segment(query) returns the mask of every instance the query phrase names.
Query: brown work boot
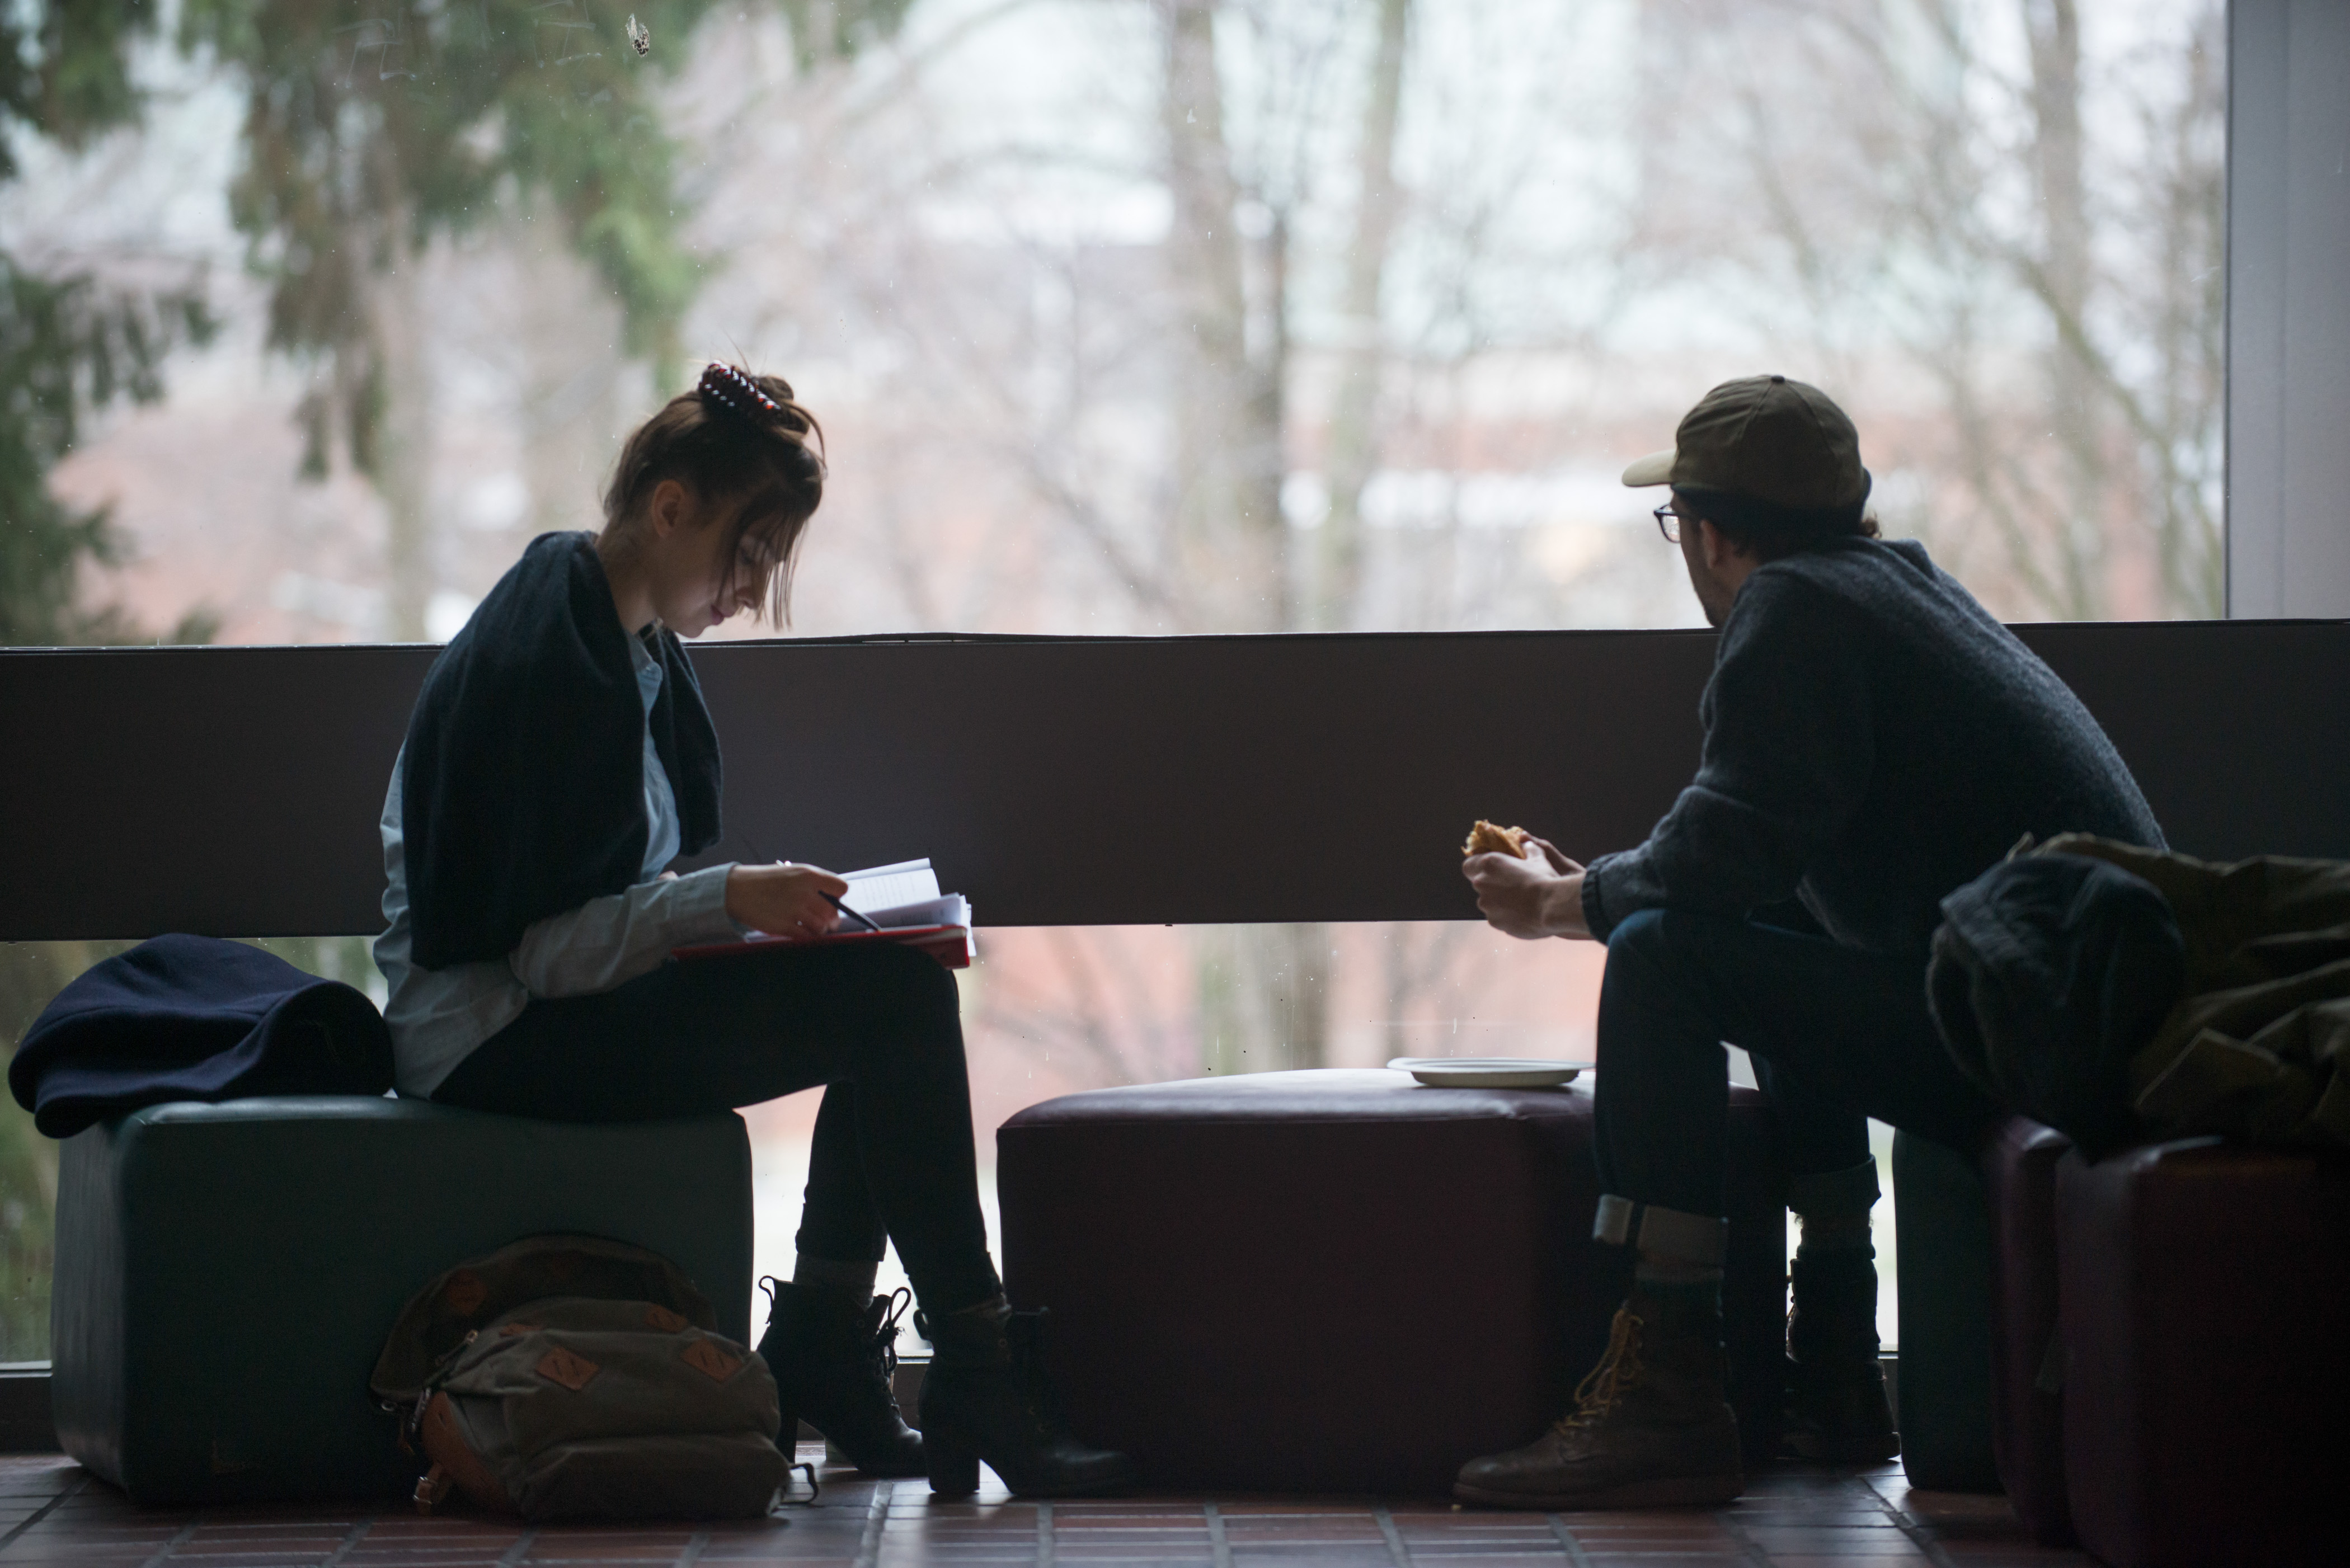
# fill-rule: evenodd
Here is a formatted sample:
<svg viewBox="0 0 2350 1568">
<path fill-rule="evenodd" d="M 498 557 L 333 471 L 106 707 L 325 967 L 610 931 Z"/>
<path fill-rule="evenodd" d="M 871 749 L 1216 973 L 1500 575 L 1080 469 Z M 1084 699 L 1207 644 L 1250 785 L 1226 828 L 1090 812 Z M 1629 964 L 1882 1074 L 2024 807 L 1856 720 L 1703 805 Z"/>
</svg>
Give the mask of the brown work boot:
<svg viewBox="0 0 2350 1568">
<path fill-rule="evenodd" d="M 1792 1266 L 1793 1303 L 1787 1332 L 1788 1394 L 1784 1442 L 1799 1457 L 1834 1464 L 1871 1464 L 1891 1459 L 1900 1451 L 1881 1371 L 1877 1321 L 1877 1275 L 1872 1249 L 1859 1246 L 1795 1259 Z"/>
<path fill-rule="evenodd" d="M 1461 1470 L 1452 1494 L 1463 1501 L 1491 1506 L 1547 1511 L 1717 1505 L 1733 1501 L 1743 1488 L 1737 1420 L 1727 1401 L 1719 1304 L 1693 1305 L 1642 1294 L 1637 1288 L 1616 1315 L 1608 1350 L 1576 1390 L 1575 1408 L 1525 1449 L 1471 1460 Z"/>
</svg>

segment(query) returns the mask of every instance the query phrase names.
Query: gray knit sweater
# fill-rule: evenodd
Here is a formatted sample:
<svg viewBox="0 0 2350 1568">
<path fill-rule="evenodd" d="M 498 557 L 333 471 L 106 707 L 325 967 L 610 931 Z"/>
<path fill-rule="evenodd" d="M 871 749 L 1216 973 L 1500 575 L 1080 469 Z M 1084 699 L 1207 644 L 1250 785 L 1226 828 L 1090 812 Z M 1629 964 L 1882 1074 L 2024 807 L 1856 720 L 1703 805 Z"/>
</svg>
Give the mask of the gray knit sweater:
<svg viewBox="0 0 2350 1568">
<path fill-rule="evenodd" d="M 1765 564 L 1742 587 L 1722 628 L 1713 671 L 1700 701 L 1704 741 L 1699 774 L 1640 847 L 1593 861 L 1582 901 L 1593 934 L 1603 938 L 1631 913 L 1655 907 L 1738 916 L 1795 895 L 1839 943 L 1924 960 L 1944 896 L 1998 862 L 2022 836 L 2085 831 L 2147 847 L 2164 847 L 2161 831 L 2121 757 L 2072 691 L 1913 542 L 1854 539 Z"/>
</svg>

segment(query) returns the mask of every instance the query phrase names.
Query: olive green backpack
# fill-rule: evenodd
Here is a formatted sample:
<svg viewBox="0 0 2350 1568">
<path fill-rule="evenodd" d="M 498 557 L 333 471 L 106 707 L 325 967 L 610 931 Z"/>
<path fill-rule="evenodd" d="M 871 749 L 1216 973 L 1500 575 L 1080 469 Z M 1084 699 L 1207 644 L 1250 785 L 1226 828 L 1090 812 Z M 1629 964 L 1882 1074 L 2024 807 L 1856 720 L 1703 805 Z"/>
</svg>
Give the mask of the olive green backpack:
<svg viewBox="0 0 2350 1568">
<path fill-rule="evenodd" d="M 442 1275 L 407 1304 L 369 1382 L 386 1409 L 400 1415 L 402 1444 L 432 1463 L 415 1491 L 419 1509 L 429 1512 L 456 1489 L 480 1509 L 529 1520 L 761 1517 L 787 1477 L 788 1462 L 774 1440 L 780 1421 L 776 1386 L 764 1362 L 739 1344 L 716 1334 L 710 1303 L 676 1267 L 652 1251 L 598 1238 L 559 1235 L 532 1238 Z"/>
</svg>

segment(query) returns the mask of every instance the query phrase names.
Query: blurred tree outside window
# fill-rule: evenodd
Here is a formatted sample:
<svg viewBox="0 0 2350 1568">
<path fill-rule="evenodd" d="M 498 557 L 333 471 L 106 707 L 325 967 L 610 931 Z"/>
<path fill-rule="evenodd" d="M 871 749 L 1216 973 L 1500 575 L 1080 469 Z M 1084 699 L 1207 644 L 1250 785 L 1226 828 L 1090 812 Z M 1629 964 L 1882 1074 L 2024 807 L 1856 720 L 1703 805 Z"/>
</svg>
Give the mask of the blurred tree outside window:
<svg viewBox="0 0 2350 1568">
<path fill-rule="evenodd" d="M 1614 477 L 1714 380 L 1769 366 L 1823 383 L 1856 414 L 1888 531 L 1915 535 L 2012 620 L 2218 613 L 2223 122 L 2222 0 L 26 0 L 0 18 L 0 391 L 8 397 L 6 636 L 148 640 L 197 614 L 229 641 L 345 641 L 445 635 L 536 531 L 598 524 L 598 487 L 621 434 L 712 357 L 788 374 L 836 438 L 833 489 L 810 546 L 798 630 L 1114 632 L 1684 625 L 1696 619 L 1676 565 Z"/>
<path fill-rule="evenodd" d="M 1856 417 L 1885 531 L 1913 537 L 2009 620 L 2200 617 L 2220 613 L 2225 0 L 21 0 L 0 15 L 0 632 L 6 643 L 445 639 L 536 533 L 598 525 L 600 484 L 623 434 L 712 358 L 784 373 L 826 423 L 833 475 L 800 572 L 792 634 L 1391 631 L 1699 625 L 1679 559 L 1617 476 L 1716 380 L 1771 369 L 1823 384 Z M 1003 1112 L 1035 1086 L 1378 1060 L 1434 1026 L 1502 938 L 1461 924 L 1007 933 L 967 983 L 983 1103 Z M 1532 982 L 1478 1050 L 1589 1028 L 1584 1002 Z"/>
</svg>

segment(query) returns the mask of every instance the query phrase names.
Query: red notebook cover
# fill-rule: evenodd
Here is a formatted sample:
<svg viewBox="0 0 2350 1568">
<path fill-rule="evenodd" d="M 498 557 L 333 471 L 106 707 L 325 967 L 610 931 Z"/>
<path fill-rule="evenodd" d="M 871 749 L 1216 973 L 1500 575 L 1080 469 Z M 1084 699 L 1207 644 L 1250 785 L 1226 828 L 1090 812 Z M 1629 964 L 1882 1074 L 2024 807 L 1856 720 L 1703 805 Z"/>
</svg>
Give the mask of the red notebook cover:
<svg viewBox="0 0 2350 1568">
<path fill-rule="evenodd" d="M 959 925 L 931 925 L 887 929 L 878 931 L 858 929 L 836 930 L 820 937 L 792 939 L 762 936 L 733 941 L 693 945 L 672 950 L 671 956 L 681 961 L 700 961 L 767 950 L 777 947 L 813 948 L 890 940 L 917 948 L 950 969 L 967 969 L 972 961 L 973 947 L 969 928 Z"/>
</svg>

